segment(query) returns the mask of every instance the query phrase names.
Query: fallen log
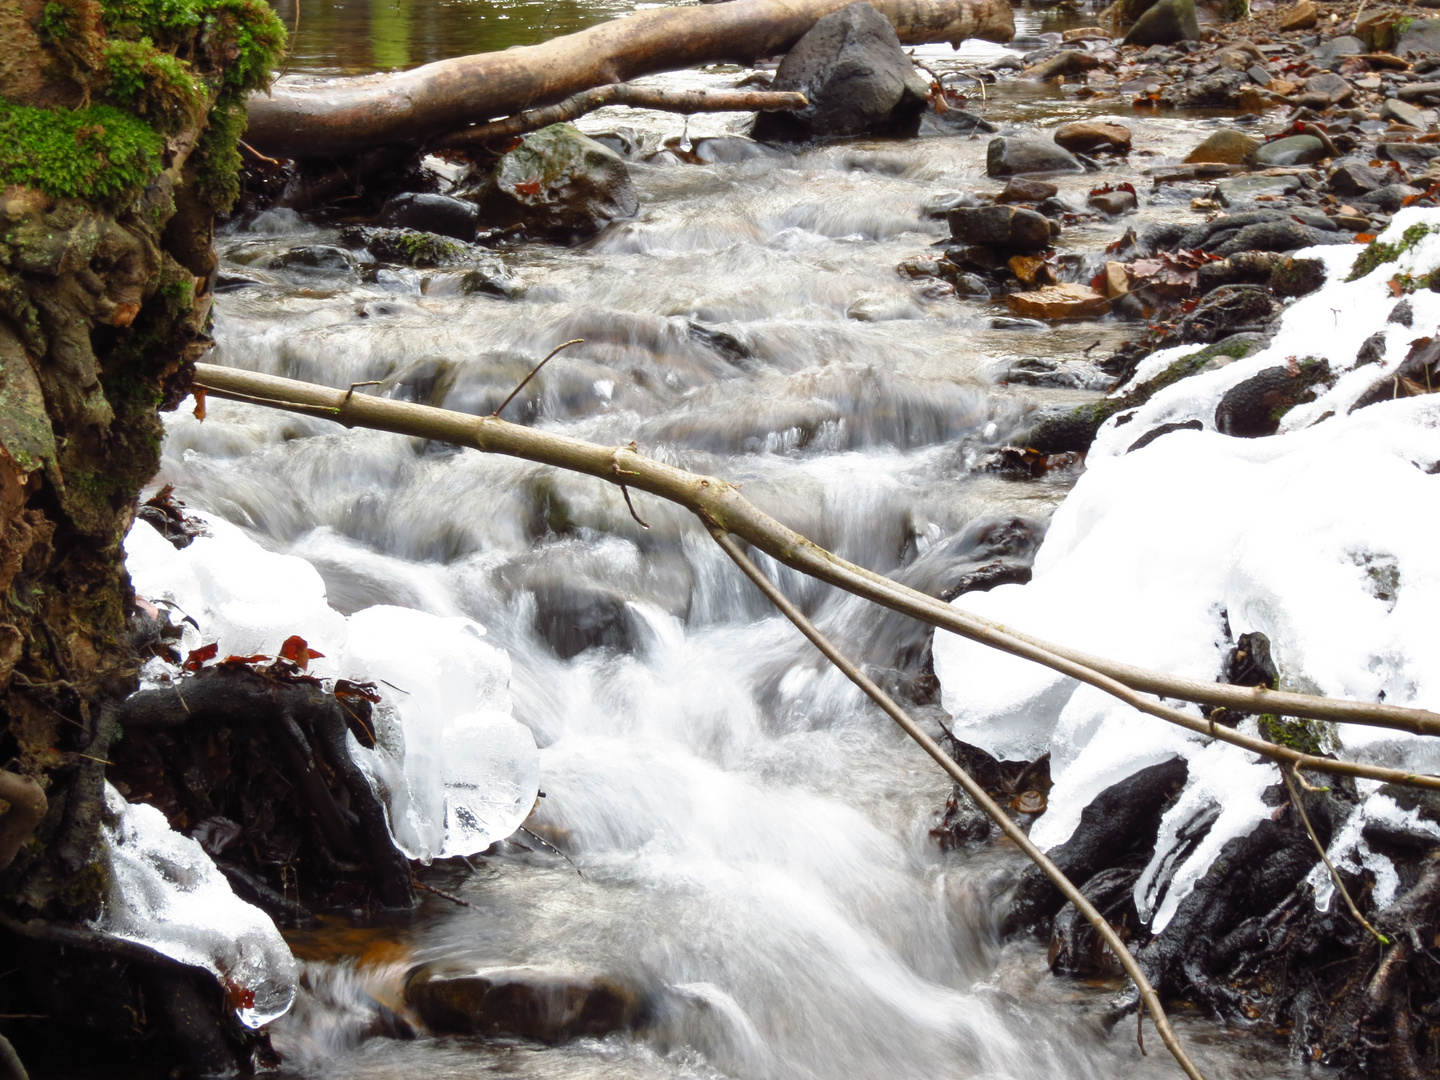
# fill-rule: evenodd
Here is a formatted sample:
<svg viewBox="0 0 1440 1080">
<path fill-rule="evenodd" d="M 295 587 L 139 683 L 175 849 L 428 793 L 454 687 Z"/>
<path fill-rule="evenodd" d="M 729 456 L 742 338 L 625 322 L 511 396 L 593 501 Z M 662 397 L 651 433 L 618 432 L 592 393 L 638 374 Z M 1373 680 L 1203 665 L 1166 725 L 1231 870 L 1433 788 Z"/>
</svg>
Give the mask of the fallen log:
<svg viewBox="0 0 1440 1080">
<path fill-rule="evenodd" d="M 553 104 L 587 88 L 628 81 L 643 75 L 723 61 L 746 63 L 786 52 L 819 18 L 848 6 L 849 0 L 736 0 L 711 6 L 651 9 L 536 45 L 443 60 L 405 72 L 344 79 L 280 78 L 267 94 L 253 94 L 248 105 L 247 143 L 263 154 L 279 158 L 325 158 L 359 153 L 383 144 L 417 145 L 483 121 Z M 972 36 L 1003 43 L 1014 35 L 1014 22 L 1009 0 L 872 0 L 874 6 L 891 21 L 902 44 L 948 42 L 955 46 Z"/>
<path fill-rule="evenodd" d="M 936 627 L 1032 661 L 1097 688 L 1140 711 L 1198 734 L 1235 745 L 1292 768 L 1440 790 L 1440 776 L 1415 774 L 1403 770 L 1312 755 L 1213 723 L 1145 695 L 1141 690 L 1196 703 L 1232 705 L 1238 695 L 1251 712 L 1273 711 L 1269 705 L 1282 700 L 1284 715 L 1351 722 L 1433 735 L 1440 734 L 1440 716 L 1428 710 L 1194 681 L 1097 657 L 1032 637 L 908 587 L 838 557 L 764 513 L 725 480 L 691 473 L 640 454 L 634 447 L 608 447 L 500 420 L 498 415 L 478 416 L 330 388 L 265 374 L 207 364 L 195 364 L 194 386 L 215 396 L 333 420 L 337 423 L 399 433 L 524 459 L 588 475 L 619 486 L 629 504 L 629 487 L 644 491 L 690 510 L 707 525 L 723 529 L 793 569 Z"/>
<path fill-rule="evenodd" d="M 482 147 L 493 139 L 518 136 L 554 124 L 569 121 L 606 106 L 617 105 L 683 113 L 710 112 L 793 111 L 803 109 L 809 104 L 804 94 L 791 91 L 668 90 L 619 83 L 604 85 L 580 92 L 554 105 L 520 112 L 506 118 L 479 124 L 453 133 L 430 145 L 436 148 L 461 149 Z"/>
</svg>

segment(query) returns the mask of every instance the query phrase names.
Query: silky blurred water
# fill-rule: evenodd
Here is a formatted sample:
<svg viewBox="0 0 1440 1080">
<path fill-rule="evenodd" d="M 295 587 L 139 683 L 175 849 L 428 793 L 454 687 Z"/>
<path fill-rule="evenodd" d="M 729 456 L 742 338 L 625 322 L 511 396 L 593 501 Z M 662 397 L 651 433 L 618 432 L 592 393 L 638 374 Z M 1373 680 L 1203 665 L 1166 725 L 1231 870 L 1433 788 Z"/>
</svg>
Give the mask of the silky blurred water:
<svg viewBox="0 0 1440 1080">
<path fill-rule="evenodd" d="M 1050 978 L 1039 944 L 998 942 L 993 921 L 1022 861 L 1011 848 L 942 853 L 928 834 L 950 789 L 941 772 L 768 608 L 693 519 L 641 493 L 633 501 L 643 529 L 612 486 L 520 462 L 211 399 L 203 424 L 184 410 L 170 417 L 160 484 L 317 566 L 342 612 L 387 602 L 476 619 L 513 658 L 515 713 L 540 744 L 544 799 L 528 826 L 569 858 L 524 835 L 487 857 L 438 869 L 429 880 L 474 906 L 427 897 L 416 919 L 356 932 L 337 926 L 295 944 L 309 964 L 300 1004 L 274 1028 L 287 1076 L 657 1078 L 1034 1078 L 1180 1075 L 1154 1038 L 1142 1058 L 1130 1022 L 1110 1034 L 1096 1020 L 1116 988 Z M 1112 320 L 1025 330 L 996 328 L 1000 308 L 939 293 L 896 275 L 895 264 L 942 241 L 946 230 L 925 208 L 947 192 L 986 190 L 983 136 L 853 144 L 704 165 L 631 163 L 642 211 L 578 248 L 526 243 L 493 257 L 523 296 L 466 294 L 462 270 L 394 270 L 345 259 L 310 268 L 282 256 L 298 246 L 335 245 L 337 234 L 279 210 L 233 224 L 219 240 L 225 272 L 211 361 L 382 394 L 477 413 L 489 412 L 555 344 L 577 337 L 507 409 L 506 417 L 737 480 L 758 506 L 844 557 L 936 593 L 996 553 L 1025 555 L 1073 476 L 1018 483 L 974 468 L 1040 408 L 1093 396 L 996 385 L 1021 358 L 1102 356 L 1135 330 Z M 486 964 L 532 963 L 601 973 L 643 989 L 653 1014 L 641 1031 L 554 1048 L 462 1038 L 372 1039 L 376 1002 L 401 1010 L 399 984 L 411 964 L 434 958 Z M 294 71 L 325 73 L 403 66 L 471 49 L 521 43 L 610 16 L 618 6 L 451 3 L 351 6 L 302 0 Z M 836 642 L 909 701 L 932 732 L 946 719 L 926 694 L 924 629 L 761 561 Z M 1182 1013 L 1180 1030 L 1215 1077 L 1299 1076 L 1279 1047 Z M 642 143 L 743 132 L 744 116 L 679 117 L 612 109 L 581 122 L 592 133 L 628 126 Z M 995 123 L 1044 125 L 1119 109 L 1011 84 L 982 103 Z M 1197 140 L 1201 119 L 1147 119 L 1140 153 L 1161 161 Z M 1094 258 L 1121 225 L 1091 221 L 1067 230 L 1061 247 Z M 742 72 L 726 67 L 659 78 L 661 85 L 733 85 Z M 919 50 L 930 64 L 983 61 L 993 48 Z M 1178 212 L 1190 196 L 1160 192 L 1139 221 Z M 1060 179 L 1069 198 L 1126 173 Z"/>
</svg>

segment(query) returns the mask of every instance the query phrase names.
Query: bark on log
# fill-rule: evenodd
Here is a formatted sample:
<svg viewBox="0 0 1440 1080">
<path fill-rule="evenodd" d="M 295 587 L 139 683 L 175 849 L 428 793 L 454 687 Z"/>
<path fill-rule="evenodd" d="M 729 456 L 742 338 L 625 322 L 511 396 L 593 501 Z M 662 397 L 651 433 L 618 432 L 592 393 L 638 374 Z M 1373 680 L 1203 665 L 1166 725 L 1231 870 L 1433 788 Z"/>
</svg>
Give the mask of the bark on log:
<svg viewBox="0 0 1440 1080">
<path fill-rule="evenodd" d="M 683 113 L 712 112 L 794 111 L 805 108 L 808 103 L 804 94 L 791 91 L 736 91 L 715 90 L 672 91 L 620 83 L 600 86 L 575 94 L 552 106 L 520 112 L 506 118 L 476 125 L 454 133 L 433 144 L 437 148 L 463 149 L 483 146 L 492 139 L 517 136 L 557 123 L 569 121 L 606 106 L 617 105 Z"/>
<path fill-rule="evenodd" d="M 786 52 L 819 18 L 845 7 L 853 0 L 736 0 L 715 6 L 652 9 L 537 45 L 444 60 L 398 74 L 379 74 L 350 79 L 280 79 L 268 94 L 250 97 L 247 143 L 274 157 L 315 158 L 355 154 L 385 143 L 417 144 L 477 122 L 555 103 L 579 91 L 658 72 L 723 61 L 747 63 Z M 892 23 L 902 44 L 948 42 L 955 46 L 972 36 L 1003 43 L 1014 35 L 1014 19 L 1008 0 L 871 0 Z"/>
</svg>

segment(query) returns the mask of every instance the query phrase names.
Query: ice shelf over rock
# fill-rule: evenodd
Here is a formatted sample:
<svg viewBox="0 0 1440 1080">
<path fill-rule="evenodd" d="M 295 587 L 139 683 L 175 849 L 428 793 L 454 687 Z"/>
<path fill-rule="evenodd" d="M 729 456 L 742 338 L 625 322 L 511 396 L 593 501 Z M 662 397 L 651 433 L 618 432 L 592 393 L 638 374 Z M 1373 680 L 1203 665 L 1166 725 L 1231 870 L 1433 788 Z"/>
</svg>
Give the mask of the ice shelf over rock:
<svg viewBox="0 0 1440 1080">
<path fill-rule="evenodd" d="M 94 926 L 105 933 L 147 946 L 177 961 L 212 971 L 220 980 L 242 1023 L 257 1028 L 287 1011 L 296 996 L 298 965 L 268 914 L 236 897 L 229 883 L 198 842 L 172 830 L 161 811 L 149 805 L 128 803 L 113 786 L 106 785 L 105 857 L 108 862 L 108 888 Z"/>
<path fill-rule="evenodd" d="M 1406 297 L 1414 317 L 1389 321 L 1398 300 L 1392 280 L 1420 278 L 1440 266 L 1440 210 L 1400 211 L 1378 242 L 1399 251 L 1356 281 L 1345 281 L 1362 247 L 1333 245 L 1296 254 L 1325 261 L 1329 284 L 1289 307 L 1270 346 L 1252 356 L 1179 381 L 1100 429 L 1083 475 L 1056 514 L 1035 562 L 1032 582 L 962 595 L 954 604 L 1058 643 L 1193 679 L 1214 681 L 1235 639 L 1255 630 L 1268 636 L 1284 689 L 1440 710 L 1440 563 L 1433 556 L 1440 492 L 1440 393 L 1380 400 L 1349 411 L 1380 381 L 1393 376 L 1415 341 L 1440 324 L 1440 294 L 1418 287 Z M 1069 838 L 1083 809 L 1102 789 L 1147 766 L 1180 754 L 1191 766 L 1188 787 L 1164 818 L 1155 857 L 1136 886 L 1137 907 L 1160 932 L 1228 839 L 1247 833 L 1269 810 L 1259 795 L 1280 779 L 1277 769 L 1232 746 L 1214 743 L 1142 714 L 1089 686 L 945 632 L 935 633 L 934 663 L 957 736 L 1003 758 L 1032 758 L 1050 750 L 1055 786 L 1031 836 L 1044 849 Z M 1263 370 L 1324 359 L 1334 380 L 1281 418 L 1278 435 L 1237 438 L 1216 431 L 1215 411 L 1226 391 Z M 1435 741 L 1377 727 L 1319 725 L 1324 737 L 1349 757 L 1424 771 L 1440 768 Z M 1357 827 L 1340 830 L 1331 847 L 1336 859 L 1373 862 Z M 1149 357 L 1134 378 L 1140 382 L 1199 347 L 1183 345 Z M 1197 420 L 1201 430 L 1174 430 L 1131 452 L 1136 441 L 1159 426 Z"/>
<path fill-rule="evenodd" d="M 215 516 L 191 512 L 209 531 L 178 551 L 147 523 L 138 520 L 125 540 L 126 560 L 137 594 L 170 610 L 176 623 L 188 616 L 182 651 L 217 641 L 219 656 L 275 654 L 287 637 L 297 634 L 324 657 L 311 661 L 310 674 L 373 683 L 382 700 L 374 715 L 377 745 L 372 751 L 350 738 L 349 751 L 383 800 L 395 843 L 408 858 L 423 860 L 476 853 L 514 832 L 530 813 L 539 789 L 538 752 L 530 730 L 511 717 L 509 654 L 484 641 L 485 629 L 466 617 L 441 617 L 409 608 L 376 606 L 345 617 L 328 605 L 322 576 L 304 558 L 267 551 L 243 530 Z M 150 684 L 179 675 L 174 667 L 152 659 L 143 673 Z"/>
</svg>

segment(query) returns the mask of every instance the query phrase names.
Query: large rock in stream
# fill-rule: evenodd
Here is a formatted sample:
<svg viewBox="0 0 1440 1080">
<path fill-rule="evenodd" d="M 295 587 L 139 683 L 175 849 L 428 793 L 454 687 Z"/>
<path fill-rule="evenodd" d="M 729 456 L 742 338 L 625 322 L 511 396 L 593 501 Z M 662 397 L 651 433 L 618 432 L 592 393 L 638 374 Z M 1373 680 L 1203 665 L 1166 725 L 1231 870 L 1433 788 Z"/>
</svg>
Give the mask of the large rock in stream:
<svg viewBox="0 0 1440 1080">
<path fill-rule="evenodd" d="M 1194 0 L 1161 0 L 1142 15 L 1124 38 L 1124 44 L 1145 46 L 1173 44 L 1180 41 L 1199 41 L 1200 30 L 1196 13 Z"/>
<path fill-rule="evenodd" d="M 527 135 L 521 145 L 504 155 L 478 196 L 482 216 L 488 223 L 504 227 L 519 226 L 543 236 L 566 240 L 591 236 L 611 220 L 634 216 L 640 205 L 625 162 L 617 153 L 584 135 L 570 123 L 552 125 Z"/>
<path fill-rule="evenodd" d="M 926 103 L 928 87 L 902 49 L 892 23 L 868 3 L 860 2 L 824 17 L 805 33 L 780 63 L 771 90 L 804 92 L 811 104 L 798 112 L 761 112 L 751 133 L 756 140 L 786 142 L 867 134 L 915 135 Z"/>
<path fill-rule="evenodd" d="M 609 977 L 567 969 L 524 966 L 471 969 L 440 961 L 417 966 L 407 976 L 404 989 L 405 1002 L 433 1031 L 531 1039 L 552 1044 L 631 1029 L 643 1023 L 650 1009 L 641 992 Z"/>
</svg>

